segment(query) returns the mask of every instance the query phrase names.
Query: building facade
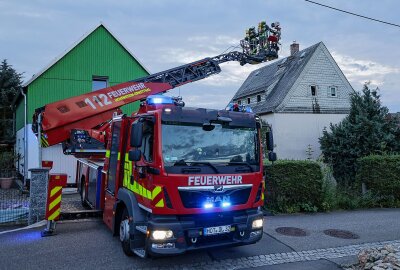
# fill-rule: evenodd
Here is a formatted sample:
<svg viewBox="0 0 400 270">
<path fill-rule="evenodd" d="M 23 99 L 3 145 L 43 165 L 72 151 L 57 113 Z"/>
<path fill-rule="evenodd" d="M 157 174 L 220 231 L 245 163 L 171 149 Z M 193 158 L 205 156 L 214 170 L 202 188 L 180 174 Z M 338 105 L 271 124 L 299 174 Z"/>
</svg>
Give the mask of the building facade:
<svg viewBox="0 0 400 270">
<path fill-rule="evenodd" d="M 24 84 L 24 91 L 15 99 L 14 104 L 16 110 L 15 114 L 16 140 L 16 152 L 19 156 L 18 171 L 27 178 L 31 178 L 28 169 L 39 167 L 39 148 L 38 141 L 31 128 L 32 117 L 36 108 L 40 108 L 46 104 L 114 85 L 148 75 L 149 73 L 146 69 L 127 48 L 101 23 L 85 35 L 69 49 L 53 61 Z M 61 144 L 46 148 L 41 148 L 42 160 L 54 160 L 53 172 L 68 174 L 68 183 L 75 182 L 75 174 L 76 162 L 73 157 L 63 155 Z M 129 114 L 138 109 L 139 103 L 126 105 L 122 108 L 125 113 Z"/>
<path fill-rule="evenodd" d="M 232 101 L 241 104 L 250 106 L 265 121 L 272 126 L 278 159 L 305 159 L 309 158 L 316 159 L 320 156 L 321 152 L 318 139 L 322 136 L 323 128 L 329 128 L 329 125 L 339 123 L 350 111 L 350 95 L 355 92 L 324 44 L 320 42 L 301 51 L 297 43 L 291 44 L 291 56 L 274 62 L 252 72 L 233 97 Z"/>
</svg>

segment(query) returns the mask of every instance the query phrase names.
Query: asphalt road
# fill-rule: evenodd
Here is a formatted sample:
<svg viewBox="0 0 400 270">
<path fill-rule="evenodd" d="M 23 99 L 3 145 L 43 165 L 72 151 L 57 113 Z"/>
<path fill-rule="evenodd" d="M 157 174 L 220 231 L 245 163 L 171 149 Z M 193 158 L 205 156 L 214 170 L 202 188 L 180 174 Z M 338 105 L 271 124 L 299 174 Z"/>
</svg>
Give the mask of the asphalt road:
<svg viewBox="0 0 400 270">
<path fill-rule="evenodd" d="M 212 250 L 192 252 L 184 255 L 152 259 L 141 259 L 137 257 L 126 257 L 123 253 L 118 239 L 112 236 L 104 224 L 99 220 L 59 223 L 57 227 L 58 236 L 43 238 L 39 235 L 42 228 L 19 231 L 0 235 L 0 269 L 136 269 L 145 268 L 156 269 L 162 267 L 166 267 L 178 269 L 189 269 L 192 264 L 204 265 L 204 269 L 227 269 L 234 268 L 223 263 L 231 260 L 235 263 L 239 257 L 245 260 L 249 257 L 259 255 L 283 253 L 321 248 L 346 246 L 361 243 L 400 239 L 400 209 L 374 210 L 328 213 L 326 214 L 276 216 L 266 217 L 263 240 L 254 245 L 230 248 L 221 248 Z M 268 266 L 264 265 L 256 268 L 272 270 L 285 269 L 341 269 L 337 264 L 350 262 L 354 260 L 354 256 L 330 260 L 321 260 L 297 262 Z M 332 228 L 349 230 L 361 237 L 357 239 L 339 239 L 324 235 L 321 231 Z M 275 228 L 288 226 L 305 229 L 308 234 L 304 237 L 286 236 L 276 233 Z M 209 266 L 212 262 L 213 268 Z"/>
</svg>

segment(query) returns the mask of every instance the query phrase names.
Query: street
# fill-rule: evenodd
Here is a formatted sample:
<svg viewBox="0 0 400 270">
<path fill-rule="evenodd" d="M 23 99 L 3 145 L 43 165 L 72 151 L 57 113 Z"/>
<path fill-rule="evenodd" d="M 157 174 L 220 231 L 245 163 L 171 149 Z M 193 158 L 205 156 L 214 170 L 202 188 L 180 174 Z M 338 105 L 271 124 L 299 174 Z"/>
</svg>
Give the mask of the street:
<svg viewBox="0 0 400 270">
<path fill-rule="evenodd" d="M 42 228 L 17 231 L 0 235 L 0 269 L 157 269 L 246 269 L 255 267 L 258 269 L 340 269 L 340 265 L 355 262 L 355 256 L 361 248 L 384 245 L 384 241 L 389 244 L 400 246 L 400 228 L 397 223 L 400 218 L 400 209 L 375 209 L 371 210 L 348 211 L 327 213 L 269 216 L 265 218 L 263 239 L 255 245 L 192 252 L 184 255 L 170 257 L 143 259 L 136 257 L 126 257 L 123 253 L 118 239 L 112 236 L 100 219 L 92 219 L 76 221 L 66 221 L 58 223 L 56 236 L 43 238 L 39 235 Z M 345 230 L 353 233 L 353 239 L 347 239 L 328 236 L 322 232 L 329 229 Z M 290 234 L 302 230 L 306 233 L 298 236 L 287 236 L 280 233 Z M 277 229 L 284 227 L 293 227 L 298 229 L 287 230 Z"/>
</svg>

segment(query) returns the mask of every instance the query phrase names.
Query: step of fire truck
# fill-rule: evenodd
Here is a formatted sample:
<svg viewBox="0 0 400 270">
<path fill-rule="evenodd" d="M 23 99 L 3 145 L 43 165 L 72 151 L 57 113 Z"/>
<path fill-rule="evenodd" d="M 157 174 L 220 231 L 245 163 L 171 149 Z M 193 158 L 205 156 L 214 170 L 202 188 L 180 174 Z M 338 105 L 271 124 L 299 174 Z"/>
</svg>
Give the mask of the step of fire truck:
<svg viewBox="0 0 400 270">
<path fill-rule="evenodd" d="M 146 256 L 146 252 L 144 248 L 136 248 L 138 249 L 134 249 L 133 252 L 138 256 L 142 258 L 145 258 Z"/>
<path fill-rule="evenodd" d="M 85 210 L 81 211 L 77 211 L 61 212 L 60 215 L 60 220 L 75 220 L 79 219 L 96 218 L 102 218 L 103 214 L 103 211 L 99 210 Z"/>
</svg>

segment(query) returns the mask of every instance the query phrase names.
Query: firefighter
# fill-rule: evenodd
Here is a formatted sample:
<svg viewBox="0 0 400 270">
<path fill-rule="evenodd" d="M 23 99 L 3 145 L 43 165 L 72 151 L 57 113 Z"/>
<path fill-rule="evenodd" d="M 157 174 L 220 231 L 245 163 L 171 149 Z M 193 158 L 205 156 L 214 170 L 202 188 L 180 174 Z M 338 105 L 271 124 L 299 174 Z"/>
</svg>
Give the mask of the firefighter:
<svg viewBox="0 0 400 270">
<path fill-rule="evenodd" d="M 278 44 L 279 44 L 280 37 L 281 33 L 280 23 L 278 22 L 276 22 L 271 24 L 270 34 L 268 37 L 268 45 L 272 53 L 277 55 L 279 48 Z"/>
<path fill-rule="evenodd" d="M 267 43 L 268 29 L 269 28 L 265 21 L 261 21 L 258 26 L 258 30 L 259 42 L 261 48 L 263 49 L 267 49 L 268 41 Z"/>
<path fill-rule="evenodd" d="M 257 32 L 255 31 L 255 27 L 252 27 L 248 29 L 248 38 L 250 50 L 250 54 L 255 55 L 257 52 L 258 39 L 257 38 Z"/>
</svg>

